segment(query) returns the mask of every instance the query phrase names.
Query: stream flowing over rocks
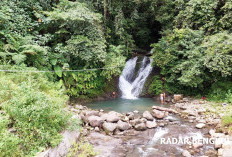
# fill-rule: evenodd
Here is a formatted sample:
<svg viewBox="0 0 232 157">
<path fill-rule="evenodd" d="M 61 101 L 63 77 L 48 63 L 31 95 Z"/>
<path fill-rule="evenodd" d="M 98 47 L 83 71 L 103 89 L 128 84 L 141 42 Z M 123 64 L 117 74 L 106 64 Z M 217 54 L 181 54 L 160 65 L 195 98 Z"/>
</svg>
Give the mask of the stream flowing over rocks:
<svg viewBox="0 0 232 157">
<path fill-rule="evenodd" d="M 221 143 L 215 140 L 215 143 L 190 143 L 190 144 L 181 142 L 181 140 L 173 144 L 170 143 L 172 139 L 193 139 L 200 139 L 226 137 L 230 137 L 224 133 L 220 133 L 216 132 L 216 128 L 219 123 L 220 118 L 216 116 L 212 119 L 212 117 L 204 114 L 206 110 L 200 106 L 201 102 L 189 102 L 186 97 L 185 99 L 179 99 L 174 105 L 164 106 L 153 106 L 150 111 L 145 111 L 142 113 L 134 112 L 122 113 L 118 113 L 114 111 L 106 112 L 102 111 L 91 110 L 85 107 L 78 112 L 84 123 L 84 131 L 86 136 L 86 140 L 94 146 L 94 150 L 99 153 L 97 157 L 125 157 L 123 156 L 132 157 L 165 157 L 183 156 L 190 157 L 188 156 L 197 157 L 202 156 L 214 157 L 218 156 L 227 157 L 228 153 L 231 153 L 231 143 Z M 76 109 L 80 108 L 77 104 Z M 163 143 L 160 142 L 162 138 Z"/>
<path fill-rule="evenodd" d="M 223 131 L 220 121 L 222 115 L 206 111 L 213 110 L 207 103 L 195 100 L 181 99 L 177 101 L 172 99 L 175 103 L 171 105 L 155 106 L 151 107 L 151 109 L 141 113 L 137 111 L 125 113 L 120 113 L 113 111 L 108 112 L 101 110 L 92 110 L 84 106 L 79 105 L 71 106 L 68 109 L 74 114 L 73 118 L 83 120 L 83 128 L 81 133 L 75 132 L 63 132 L 63 140 L 61 144 L 55 148 L 51 148 L 37 155 L 39 157 L 59 157 L 66 156 L 72 146 L 73 141 L 77 141 L 82 136 L 85 140 L 85 141 L 93 145 L 94 151 L 98 153 L 97 157 L 181 157 L 232 157 L 232 136 L 230 136 L 226 130 Z M 202 141 L 208 139 L 208 142 L 203 143 Z M 188 139 L 190 143 L 184 141 L 184 139 Z M 193 142 L 194 139 L 201 142 Z M 226 142 L 222 140 L 226 138 Z M 210 144 L 209 140 L 213 141 Z"/>
</svg>

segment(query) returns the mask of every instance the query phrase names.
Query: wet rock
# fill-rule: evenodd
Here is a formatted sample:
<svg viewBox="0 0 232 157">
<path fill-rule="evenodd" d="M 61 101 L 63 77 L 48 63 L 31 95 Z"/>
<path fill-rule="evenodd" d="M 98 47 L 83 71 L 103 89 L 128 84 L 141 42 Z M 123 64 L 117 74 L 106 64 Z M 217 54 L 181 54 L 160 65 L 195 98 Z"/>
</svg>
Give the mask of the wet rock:
<svg viewBox="0 0 232 157">
<path fill-rule="evenodd" d="M 79 113 L 79 110 L 75 109 L 76 108 L 71 108 L 71 112 L 78 113 Z"/>
<path fill-rule="evenodd" d="M 99 154 L 95 157 L 121 157 L 120 153 L 124 153 L 125 152 L 123 143 L 122 139 L 111 137 L 113 136 L 109 136 L 96 132 L 92 132 L 87 138 L 88 142 L 92 144 L 94 148 L 94 151 L 98 153 Z"/>
<path fill-rule="evenodd" d="M 214 148 L 217 149 L 222 147 L 223 140 L 215 139 Z"/>
<path fill-rule="evenodd" d="M 136 110 L 132 112 L 134 112 L 134 113 L 138 114 L 140 112 Z"/>
<path fill-rule="evenodd" d="M 189 101 L 188 98 L 183 98 L 183 102 L 188 102 Z"/>
<path fill-rule="evenodd" d="M 89 118 L 88 116 L 88 121 L 91 126 L 94 127 L 98 127 L 102 125 L 104 121 L 101 117 L 95 116 L 90 116 Z"/>
<path fill-rule="evenodd" d="M 94 130 L 94 131 L 99 132 L 100 132 L 100 131 L 99 127 L 95 127 Z"/>
<path fill-rule="evenodd" d="M 9 128 L 8 131 L 11 133 L 15 133 L 17 130 L 16 129 L 12 127 L 13 128 Z"/>
<path fill-rule="evenodd" d="M 126 122 L 124 122 L 120 120 L 119 120 L 117 124 L 118 129 L 123 131 L 126 130 L 130 129 L 131 126 Z"/>
<path fill-rule="evenodd" d="M 88 116 L 86 117 L 91 116 L 99 116 L 99 112 L 97 111 L 91 110 L 93 111 L 85 111 L 85 116 Z"/>
<path fill-rule="evenodd" d="M 188 116 L 188 119 L 193 120 L 197 119 L 196 118 L 195 116 Z"/>
<path fill-rule="evenodd" d="M 199 109 L 197 110 L 198 114 L 202 115 L 205 111 L 206 113 L 206 109 L 204 108 Z"/>
<path fill-rule="evenodd" d="M 182 100 L 183 99 L 183 95 L 181 94 L 174 94 L 174 101 L 177 101 L 175 102 Z"/>
<path fill-rule="evenodd" d="M 135 126 L 135 130 L 139 131 L 143 131 L 147 129 L 145 123 L 141 123 L 136 125 Z"/>
<path fill-rule="evenodd" d="M 88 130 L 87 129 L 83 129 L 81 133 L 83 136 L 87 136 L 88 134 Z"/>
<path fill-rule="evenodd" d="M 75 105 L 75 108 L 79 110 L 83 110 L 85 108 L 81 105 Z"/>
<path fill-rule="evenodd" d="M 161 127 L 164 127 L 165 125 L 165 123 L 159 123 L 160 128 Z"/>
<path fill-rule="evenodd" d="M 217 151 L 213 150 L 214 149 L 210 149 L 206 151 L 205 154 L 206 156 L 213 157 L 217 156 Z"/>
<path fill-rule="evenodd" d="M 131 120 L 130 123 L 133 127 L 134 126 L 143 122 L 139 119 L 133 119 L 135 120 Z"/>
<path fill-rule="evenodd" d="M 79 139 L 80 135 L 80 133 L 76 131 L 66 131 L 62 134 L 63 138 L 62 141 L 57 147 L 48 149 L 48 150 L 37 155 L 35 156 L 38 157 L 63 157 L 68 155 L 69 151 L 75 142 Z"/>
<path fill-rule="evenodd" d="M 176 102 L 175 107 L 181 108 L 179 109 L 186 110 L 188 108 L 185 104 L 181 103 L 177 103 Z"/>
<path fill-rule="evenodd" d="M 231 157 L 232 155 L 232 149 L 225 149 L 227 150 L 223 150 L 222 157 Z"/>
<path fill-rule="evenodd" d="M 215 133 L 215 130 L 211 129 L 210 128 L 209 133 L 212 137 Z"/>
<path fill-rule="evenodd" d="M 121 119 L 122 121 L 127 122 L 129 121 L 129 118 L 127 116 L 123 116 Z"/>
<path fill-rule="evenodd" d="M 202 119 L 200 119 L 199 118 L 198 123 L 206 123 L 206 120 Z"/>
<path fill-rule="evenodd" d="M 225 134 L 223 133 L 215 133 L 211 135 L 212 137 L 217 138 L 224 138 L 225 136 Z"/>
<path fill-rule="evenodd" d="M 166 102 L 171 102 L 172 101 L 172 97 L 171 96 L 167 96 L 166 98 Z"/>
<path fill-rule="evenodd" d="M 117 127 L 117 124 L 113 123 L 104 122 L 103 124 L 103 128 L 107 134 L 114 131 Z"/>
<path fill-rule="evenodd" d="M 186 150 L 185 149 L 182 153 L 183 156 L 186 157 L 191 157 L 191 154 Z"/>
<path fill-rule="evenodd" d="M 141 118 L 140 121 L 144 123 L 148 122 L 147 121 L 147 119 L 145 118 Z"/>
<path fill-rule="evenodd" d="M 200 123 L 196 125 L 196 128 L 201 129 L 205 127 L 206 125 L 204 123 Z"/>
<path fill-rule="evenodd" d="M 190 116 L 195 116 L 196 117 L 197 116 L 197 112 L 194 111 L 190 109 L 187 109 L 184 111 L 181 112 Z"/>
<path fill-rule="evenodd" d="M 88 117 L 87 117 L 83 114 L 81 113 L 80 115 L 81 119 L 84 123 L 88 123 Z"/>
<path fill-rule="evenodd" d="M 164 111 L 172 113 L 177 113 L 177 111 L 172 109 L 158 106 L 153 106 L 152 108 L 160 111 Z"/>
<path fill-rule="evenodd" d="M 211 125 L 215 125 L 220 124 L 221 120 L 219 119 L 215 119 L 209 118 L 211 119 L 207 119 L 207 123 Z"/>
<path fill-rule="evenodd" d="M 130 112 L 128 116 L 129 120 L 133 120 L 135 117 L 134 113 Z"/>
<path fill-rule="evenodd" d="M 146 111 L 142 114 L 144 115 L 142 116 L 148 120 L 153 120 L 154 119 L 150 112 L 149 111 Z"/>
<path fill-rule="evenodd" d="M 217 154 L 218 156 L 222 156 L 223 154 L 223 149 L 219 148 L 221 149 L 218 149 L 218 153 Z"/>
<path fill-rule="evenodd" d="M 224 143 L 223 141 L 222 148 L 223 149 L 232 149 L 232 141 L 225 141 Z M 231 155 L 232 155 L 232 154 L 231 153 Z"/>
<path fill-rule="evenodd" d="M 172 116 L 168 116 L 163 119 L 170 121 L 171 122 L 173 122 L 179 120 L 177 119 Z"/>
<path fill-rule="evenodd" d="M 197 149 L 203 147 L 203 144 L 201 143 L 194 143 L 193 145 L 194 149 Z"/>
<path fill-rule="evenodd" d="M 120 120 L 121 114 L 120 114 L 116 112 L 112 111 L 106 114 L 103 114 L 101 117 L 102 119 L 107 121 L 108 122 L 116 122 Z"/>
<path fill-rule="evenodd" d="M 152 113 L 152 116 L 156 118 L 161 119 L 167 116 L 166 112 L 165 111 L 161 111 L 154 109 Z"/>
<path fill-rule="evenodd" d="M 150 129 L 153 128 L 157 127 L 157 124 L 155 120 L 151 121 L 147 121 L 146 123 L 146 127 Z"/>
</svg>

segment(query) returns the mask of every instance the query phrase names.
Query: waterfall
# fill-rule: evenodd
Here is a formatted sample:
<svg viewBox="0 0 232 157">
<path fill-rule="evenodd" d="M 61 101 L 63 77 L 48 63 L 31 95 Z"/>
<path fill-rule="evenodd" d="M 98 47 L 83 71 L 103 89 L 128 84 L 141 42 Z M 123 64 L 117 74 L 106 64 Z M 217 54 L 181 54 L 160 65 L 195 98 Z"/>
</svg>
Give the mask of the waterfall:
<svg viewBox="0 0 232 157">
<path fill-rule="evenodd" d="M 129 99 L 136 99 L 141 93 L 146 80 L 152 70 L 152 68 L 151 64 L 152 60 L 145 56 L 144 57 L 141 64 L 137 74 L 135 78 L 135 70 L 138 58 L 138 57 L 133 58 L 127 61 L 127 62 L 124 69 L 123 70 L 122 74 L 119 79 L 119 87 L 122 93 L 122 98 Z"/>
</svg>

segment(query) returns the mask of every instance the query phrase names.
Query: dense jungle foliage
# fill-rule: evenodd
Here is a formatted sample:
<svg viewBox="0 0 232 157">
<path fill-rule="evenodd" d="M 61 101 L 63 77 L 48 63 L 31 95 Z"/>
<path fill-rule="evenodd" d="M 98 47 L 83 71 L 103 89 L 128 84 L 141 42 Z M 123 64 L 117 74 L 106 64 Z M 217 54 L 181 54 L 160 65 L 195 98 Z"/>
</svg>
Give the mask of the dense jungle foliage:
<svg viewBox="0 0 232 157">
<path fill-rule="evenodd" d="M 203 95 L 212 100 L 227 101 L 229 102 L 231 98 L 232 76 L 231 78 L 232 70 L 232 54 L 231 37 L 232 25 L 231 21 L 232 13 L 232 2 L 229 0 L 184 0 L 172 1 L 167 0 L 159 3 L 157 20 L 164 26 L 161 32 L 162 36 L 158 43 L 152 44 L 153 52 L 154 66 L 160 67 L 162 76 L 165 80 L 164 90 L 170 93 L 183 93 L 187 95 Z M 162 16 L 163 11 L 170 11 L 169 15 Z M 170 10 L 171 5 L 174 9 Z"/>
<path fill-rule="evenodd" d="M 232 102 L 231 80 L 232 68 L 232 0 L 113 0 L 0 0 L 0 70 L 47 71 L 54 71 L 56 72 L 33 73 L 20 73 L 0 72 L 0 138 L 0 156 L 32 156 L 46 147 L 54 146 L 60 141 L 59 132 L 67 126 L 70 116 L 62 110 L 69 96 L 80 98 L 92 98 L 102 94 L 104 89 L 112 78 L 119 76 L 127 59 L 133 56 L 133 52 L 144 50 L 148 52 L 152 49 L 153 65 L 160 69 L 160 76 L 154 76 L 148 90 L 151 95 L 156 95 L 164 91 L 171 93 L 182 93 L 186 95 L 203 95 L 213 100 Z M 73 72 L 64 70 L 82 70 Z"/>
</svg>

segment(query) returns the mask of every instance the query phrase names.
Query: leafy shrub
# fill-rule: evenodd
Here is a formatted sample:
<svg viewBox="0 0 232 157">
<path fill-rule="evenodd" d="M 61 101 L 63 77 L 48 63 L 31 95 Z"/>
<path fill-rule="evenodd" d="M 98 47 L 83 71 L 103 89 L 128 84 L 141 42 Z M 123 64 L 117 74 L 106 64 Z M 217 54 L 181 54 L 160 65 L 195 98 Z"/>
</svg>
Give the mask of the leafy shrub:
<svg viewBox="0 0 232 157">
<path fill-rule="evenodd" d="M 0 156 L 13 157 L 18 157 L 22 156 L 22 152 L 19 149 L 18 145 L 19 145 L 21 140 L 15 135 L 11 133 L 7 130 L 8 128 L 8 126 L 7 126 L 10 122 L 10 120 L 8 116 L 4 116 L 4 115 L 0 113 L 0 146 Z"/>
<path fill-rule="evenodd" d="M 148 89 L 149 94 L 154 95 L 158 95 L 163 92 L 163 88 L 162 81 L 160 78 L 160 76 L 154 76 L 152 81 Z"/>
<path fill-rule="evenodd" d="M 203 60 L 204 52 L 202 47 L 200 46 L 202 42 L 204 36 L 202 31 L 197 31 L 189 29 L 175 29 L 172 33 L 164 37 L 157 43 L 153 45 L 154 49 L 153 50 L 153 64 L 161 68 L 161 74 L 165 76 L 166 83 L 179 86 L 182 88 L 187 87 L 195 88 L 200 87 L 205 79 L 205 75 L 204 71 L 205 67 L 203 65 Z"/>
<path fill-rule="evenodd" d="M 229 91 L 226 93 L 226 98 L 225 98 L 227 103 L 228 103 L 232 104 L 232 94 L 231 90 L 227 90 Z"/>
<path fill-rule="evenodd" d="M 220 80 L 216 82 L 211 85 L 211 89 L 210 87 L 207 92 L 208 92 L 207 98 L 208 97 L 211 99 L 209 100 L 218 101 L 224 101 L 229 102 L 231 98 L 230 99 L 231 95 L 230 91 L 232 88 L 232 84 L 230 80 L 222 79 L 224 80 Z"/>
<path fill-rule="evenodd" d="M 225 126 L 231 125 L 232 123 L 232 116 L 223 116 L 222 119 L 222 124 Z"/>
<path fill-rule="evenodd" d="M 222 76 L 225 77 L 232 74 L 232 53 L 231 55 L 232 49 L 231 45 L 232 43 L 232 34 L 227 32 L 220 32 L 222 33 L 217 33 L 217 34 L 206 37 L 202 45 L 202 46 L 206 48 L 206 55 L 204 58 L 204 65 L 212 72 L 217 72 L 221 73 Z"/>
<path fill-rule="evenodd" d="M 59 132 L 67 126 L 68 114 L 64 112 L 63 108 L 66 103 L 68 97 L 65 95 L 64 90 L 59 88 L 58 84 L 50 82 L 47 79 L 43 74 L 35 73 L 5 73 L 1 72 L 0 75 L 1 82 L 0 83 L 0 102 L 2 105 L 4 112 L 9 115 L 10 121 L 8 121 L 16 131 L 15 136 L 10 134 L 9 138 L 4 139 L 0 138 L 0 143 L 4 143 L 11 138 L 18 137 L 15 141 L 16 144 L 20 145 L 20 149 L 24 155 L 33 155 L 37 152 L 49 146 L 55 146 L 60 142 L 61 138 Z M 14 67 L 10 69 L 36 70 L 37 69 L 31 68 Z M 12 150 L 13 155 L 11 156 L 16 156 Z M 13 142 L 12 147 L 15 146 Z"/>
<path fill-rule="evenodd" d="M 82 139 L 79 143 L 74 143 L 74 144 L 70 151 L 69 152 L 68 157 L 77 157 L 75 156 L 82 157 L 87 157 L 96 156 L 97 154 L 94 150 L 92 145 L 88 143 L 83 141 Z"/>
<path fill-rule="evenodd" d="M 215 10 L 219 4 L 219 2 L 214 0 L 189 0 L 185 5 L 187 6 L 182 10 L 179 13 L 176 17 L 175 22 L 178 27 L 185 28 L 190 28 L 196 30 L 204 30 L 209 31 L 216 30 L 217 28 L 217 18 L 215 15 Z"/>
<path fill-rule="evenodd" d="M 106 57 L 105 64 L 104 68 L 106 69 L 102 71 L 102 75 L 107 79 L 110 80 L 113 76 L 117 76 L 120 75 L 124 64 L 125 64 L 126 58 L 127 57 L 123 56 L 124 51 L 125 47 L 121 45 L 118 46 L 110 45 L 109 52 Z"/>
</svg>

